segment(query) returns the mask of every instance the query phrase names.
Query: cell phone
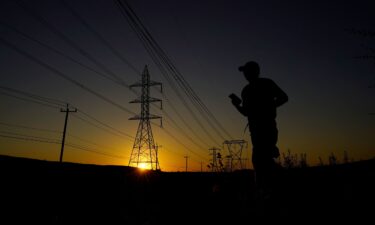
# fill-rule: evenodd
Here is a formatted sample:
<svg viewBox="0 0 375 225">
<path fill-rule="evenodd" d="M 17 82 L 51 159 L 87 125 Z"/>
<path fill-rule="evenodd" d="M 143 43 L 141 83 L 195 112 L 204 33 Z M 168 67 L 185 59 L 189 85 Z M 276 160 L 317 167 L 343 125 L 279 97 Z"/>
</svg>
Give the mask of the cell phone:
<svg viewBox="0 0 375 225">
<path fill-rule="evenodd" d="M 240 100 L 241 102 L 241 100 L 238 96 L 233 93 L 229 95 L 229 99 L 230 98 L 233 100 L 238 100 L 236 101 Z"/>
<path fill-rule="evenodd" d="M 236 102 L 240 104 L 242 101 L 238 96 L 233 93 L 229 95 L 229 98 L 231 98 L 233 102 Z"/>
</svg>

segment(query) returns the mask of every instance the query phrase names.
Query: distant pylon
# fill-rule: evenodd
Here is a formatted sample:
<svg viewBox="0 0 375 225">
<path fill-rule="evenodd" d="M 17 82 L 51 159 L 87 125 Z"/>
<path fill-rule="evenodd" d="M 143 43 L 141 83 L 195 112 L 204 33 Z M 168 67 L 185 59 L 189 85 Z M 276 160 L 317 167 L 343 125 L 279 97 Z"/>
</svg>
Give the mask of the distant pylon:
<svg viewBox="0 0 375 225">
<path fill-rule="evenodd" d="M 162 84 L 159 82 L 150 81 L 150 77 L 148 69 L 146 65 L 142 74 L 142 80 L 130 86 L 130 88 L 135 87 L 142 87 L 142 92 L 140 98 L 134 100 L 129 103 L 141 103 L 141 114 L 133 117 L 129 118 L 129 120 L 140 120 L 138 128 L 133 147 L 129 161 L 129 166 L 149 169 L 154 170 L 160 170 L 160 167 L 158 157 L 158 150 L 155 144 L 151 127 L 150 120 L 153 119 L 162 119 L 162 117 L 150 114 L 149 104 L 153 102 L 162 102 L 162 100 L 156 98 L 150 97 L 150 86 L 155 86 L 160 85 L 162 92 Z"/>
<path fill-rule="evenodd" d="M 211 170 L 213 172 L 220 172 L 222 167 L 222 164 L 220 151 L 221 149 L 214 147 L 208 150 L 212 152 L 212 153 L 209 154 L 213 157 L 212 158 L 210 164 L 208 166 Z"/>
<path fill-rule="evenodd" d="M 227 161 L 228 159 L 226 166 L 226 170 L 231 172 L 235 170 L 239 170 L 244 169 L 244 166 L 246 165 L 243 164 L 242 153 L 244 146 L 248 144 L 247 143 L 245 140 L 227 140 L 223 142 L 224 147 L 223 147 L 225 150 L 225 146 L 227 147 L 229 155 L 227 157 Z"/>
</svg>

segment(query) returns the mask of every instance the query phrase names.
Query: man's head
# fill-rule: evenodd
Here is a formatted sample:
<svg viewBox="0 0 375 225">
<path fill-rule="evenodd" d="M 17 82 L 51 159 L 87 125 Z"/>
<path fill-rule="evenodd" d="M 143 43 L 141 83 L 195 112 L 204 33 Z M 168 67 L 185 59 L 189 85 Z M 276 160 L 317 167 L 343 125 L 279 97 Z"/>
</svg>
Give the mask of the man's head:
<svg viewBox="0 0 375 225">
<path fill-rule="evenodd" d="M 259 63 L 257 63 L 253 61 L 249 61 L 244 65 L 239 67 L 239 71 L 243 72 L 244 75 L 247 80 L 250 81 L 255 79 L 259 77 L 260 72 L 260 68 L 258 64 Z"/>
</svg>

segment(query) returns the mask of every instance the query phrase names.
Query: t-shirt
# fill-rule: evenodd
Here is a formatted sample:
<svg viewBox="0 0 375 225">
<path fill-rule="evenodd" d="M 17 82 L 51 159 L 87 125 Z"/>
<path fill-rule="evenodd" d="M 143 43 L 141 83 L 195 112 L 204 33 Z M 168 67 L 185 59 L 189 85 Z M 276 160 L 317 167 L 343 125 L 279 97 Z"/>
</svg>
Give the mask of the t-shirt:
<svg viewBox="0 0 375 225">
<path fill-rule="evenodd" d="M 276 117 L 276 111 L 275 98 L 280 95 L 280 91 L 282 94 L 282 90 L 270 79 L 264 78 L 258 78 L 243 88 L 241 95 L 243 103 L 242 103 L 249 121 L 255 121 L 274 120 Z"/>
</svg>

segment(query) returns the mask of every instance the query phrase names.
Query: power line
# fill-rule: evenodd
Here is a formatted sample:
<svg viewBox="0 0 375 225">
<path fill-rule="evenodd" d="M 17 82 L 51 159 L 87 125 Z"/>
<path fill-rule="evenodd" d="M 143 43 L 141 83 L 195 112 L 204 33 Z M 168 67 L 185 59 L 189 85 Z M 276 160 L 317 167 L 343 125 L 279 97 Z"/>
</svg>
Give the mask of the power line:
<svg viewBox="0 0 375 225">
<path fill-rule="evenodd" d="M 0 133 L 4 133 L 0 136 L 3 137 L 24 140 L 35 141 L 49 143 L 61 144 L 61 141 L 33 136 L 14 133 L 12 132 L 8 132 L 0 131 Z M 20 128 L 36 130 L 48 132 L 59 133 L 63 133 L 60 131 L 53 130 L 38 128 L 25 126 L 6 123 L 0 122 L 0 125 L 11 127 L 15 127 Z M 124 133 L 98 120 L 92 116 L 84 112 L 80 112 L 83 114 L 93 120 L 94 120 L 102 125 L 112 129 L 119 133 L 128 137 L 131 136 Z M 23 100 L 25 100 L 55 108 L 59 108 L 57 107 L 39 102 L 33 100 L 21 98 Z M 36 96 L 36 95 L 31 94 L 29 93 L 23 92 L 13 89 L 16 92 L 21 93 L 27 96 L 36 97 Z M 82 147 L 72 146 L 72 144 L 69 144 L 70 147 L 81 148 L 79 149 L 95 152 L 86 148 L 87 149 L 82 149 Z M 37 99 L 48 99 L 52 100 L 52 99 L 39 96 L 38 97 Z M 90 142 L 91 143 L 95 145 L 97 145 L 96 143 Z M 15 97 L 19 98 L 20 97 L 14 96 L 11 97 Z M 70 136 L 72 135 L 67 135 Z"/>
<path fill-rule="evenodd" d="M 61 144 L 61 142 L 57 140 L 40 137 L 33 136 L 20 134 L 10 132 L 6 132 L 0 131 L 0 137 L 12 139 L 27 141 L 31 141 L 38 142 L 56 144 Z M 85 146 L 79 145 L 72 143 L 66 143 L 66 146 L 81 150 L 98 154 L 110 157 L 122 159 L 127 159 L 127 157 L 120 156 L 101 152 L 91 148 Z"/>
<path fill-rule="evenodd" d="M 177 131 L 181 132 L 188 140 L 200 149 L 205 149 L 202 145 L 196 142 L 192 137 L 187 134 L 185 130 L 184 130 L 180 127 L 178 125 L 174 120 L 170 120 L 174 124 L 170 124 L 168 120 L 167 119 L 167 124 L 168 122 L 171 126 L 172 127 Z M 206 143 L 203 144 L 207 145 Z M 166 112 L 164 111 L 163 111 L 164 113 Z M 169 114 L 164 114 L 167 115 Z M 165 122 L 164 123 L 165 125 Z"/>
<path fill-rule="evenodd" d="M 206 120 L 215 132 L 222 138 L 224 137 L 221 134 L 211 122 L 212 119 L 215 123 L 219 123 L 214 116 L 203 103 L 186 81 L 165 53 L 156 42 L 150 34 L 147 29 L 143 24 L 126 1 L 115 0 L 115 2 L 130 25 L 133 29 L 152 58 L 162 72 L 162 73 L 170 84 L 173 89 L 178 96 L 178 89 L 174 88 L 173 82 L 167 77 L 169 75 L 160 67 L 165 67 L 166 69 L 175 80 L 176 82 L 189 98 L 191 102 L 200 113 Z M 191 114 L 194 115 L 194 113 L 184 104 L 188 109 Z M 206 134 L 212 139 L 213 139 L 209 133 L 205 131 Z M 183 98 L 179 96 L 180 100 L 184 102 Z M 200 124 L 195 116 L 193 116 L 196 121 Z M 203 130 L 206 128 L 200 125 Z M 217 144 L 219 142 L 213 141 Z M 220 125 L 219 128 L 223 128 Z M 226 133 L 225 129 L 221 129 L 225 131 Z"/>
<path fill-rule="evenodd" d="M 53 47 L 40 41 L 21 31 L 1 21 L 0 20 L 0 24 L 10 29 L 26 38 L 51 51 L 82 67 L 92 72 L 113 82 L 118 85 L 125 87 L 132 92 L 137 95 L 138 94 L 135 90 L 129 89 L 129 87 L 121 78 L 121 82 L 117 79 L 112 78 L 112 77 L 93 68 L 83 63 L 72 57 Z M 67 103 L 62 103 L 65 104 Z"/>
<path fill-rule="evenodd" d="M 123 86 L 122 83 L 88 66 L 69 56 L 62 52 L 40 41 L 9 25 L 5 23 L 0 21 L 0 25 L 1 24 L 16 32 L 30 40 L 31 40 L 55 53 L 60 55 L 77 64 L 95 73 L 112 81 L 117 84 Z M 199 140 L 203 143 L 205 143 L 192 129 L 175 108 L 171 102 L 170 106 L 188 128 L 196 137 Z M 203 149 L 202 146 L 198 145 L 182 128 L 178 126 L 178 124 L 174 121 L 172 117 L 171 118 L 165 110 L 164 111 L 164 112 L 167 118 L 171 120 L 180 131 L 191 141 L 198 146 Z M 168 104 L 169 102 L 165 95 L 162 96 L 167 100 Z M 136 93 L 135 91 L 132 92 Z"/>
<path fill-rule="evenodd" d="M 119 130 L 103 122 L 102 122 L 96 118 L 83 111 L 80 110 L 80 113 L 100 124 L 116 132 L 129 138 L 135 139 L 134 138 L 134 136 L 130 135 Z"/>
<path fill-rule="evenodd" d="M 13 124 L 8 123 L 0 122 L 0 125 L 10 127 L 26 129 L 40 131 L 45 132 L 62 134 L 62 131 L 48 129 L 36 127 L 25 126 L 21 125 Z M 68 134 L 67 136 L 74 138 L 80 141 L 85 142 L 92 145 L 103 148 L 103 147 L 108 149 L 110 148 L 114 150 L 115 150 L 115 148 L 98 144 L 94 142 L 82 138 L 74 135 Z"/>
<path fill-rule="evenodd" d="M 168 56 L 166 54 L 157 43 L 155 40 L 148 31 L 146 27 L 145 27 L 132 9 L 126 1 L 125 2 L 130 11 L 134 16 L 136 20 L 140 25 L 141 29 L 141 31 L 144 30 L 149 37 L 145 39 L 152 41 L 151 46 L 156 48 L 155 52 L 156 52 L 163 61 L 167 64 L 167 68 L 171 69 L 172 73 L 171 72 L 172 77 L 176 80 L 179 85 L 191 99 L 195 100 L 199 107 L 196 106 L 196 107 L 210 124 L 219 135 L 223 138 L 221 135 L 214 126 L 210 123 L 210 119 L 205 116 L 205 115 L 200 108 L 201 107 L 216 123 L 220 125 L 219 127 L 229 136 L 230 136 L 226 131 L 220 124 L 200 99 L 195 93 L 191 87 L 182 75 L 172 63 Z M 194 104 L 194 101 L 191 102 Z"/>
<path fill-rule="evenodd" d="M 130 138 L 135 138 L 114 128 L 102 122 L 90 115 L 80 110 L 80 112 L 89 118 L 110 129 L 115 131 L 115 132 L 104 129 L 102 128 L 104 127 L 100 127 L 91 122 L 84 119 L 83 118 L 76 115 L 72 115 L 75 117 L 81 119 L 81 120 L 90 124 L 98 128 L 106 131 L 118 136 Z M 201 158 L 203 158 L 203 157 L 193 151 L 189 148 L 173 135 L 169 132 L 167 130 L 163 129 L 164 132 L 171 137 L 177 142 L 183 146 L 189 151 Z M 0 36 L 0 40 L 4 40 L 1 38 Z M 59 107 L 55 107 L 53 108 L 57 108 Z M 61 142 L 57 142 L 60 143 L 61 145 Z M 120 135 L 118 134 L 119 132 L 120 134 Z M 43 142 L 42 140 L 41 142 Z M 55 143 L 54 141 L 53 143 Z M 116 132 L 118 133 L 115 133 Z"/>
<path fill-rule="evenodd" d="M 14 50 L 20 54 L 33 61 L 43 67 L 52 72 L 56 75 L 61 77 L 77 86 L 86 91 L 105 101 L 130 114 L 134 115 L 137 113 L 135 113 L 123 106 L 115 102 L 109 98 L 89 88 L 83 84 L 73 79 L 67 75 L 53 67 L 44 62 L 28 53 L 22 50 L 13 44 L 9 42 L 1 37 L 0 36 L 0 41 L 2 41 L 5 45 Z"/>
<path fill-rule="evenodd" d="M 80 113 L 92 120 L 100 124 L 101 125 L 106 127 L 114 131 L 119 134 L 124 136 L 127 138 L 135 139 L 134 138 L 134 137 L 115 128 L 99 120 L 93 116 L 81 110 L 78 112 Z M 60 101 L 58 100 L 35 95 L 30 93 L 24 92 L 15 89 L 11 89 L 17 92 L 22 93 L 27 96 L 35 97 L 36 96 L 41 99 L 48 99 L 56 101 Z M 42 130 L 47 131 L 46 129 L 34 128 L 18 125 L 2 123 L 0 121 L 0 125 L 1 124 L 9 126 L 12 126 L 25 128 L 37 130 Z M 59 109 L 61 108 L 50 105 L 42 103 L 33 100 L 21 98 L 19 99 L 23 100 L 33 102 L 33 103 L 42 104 L 46 106 L 55 108 Z M 82 120 L 88 123 L 91 123 L 82 118 L 79 118 Z M 4 94 L 8 95 L 9 94 L 0 92 L 0 94 Z M 12 97 L 16 97 L 18 98 L 20 97 L 11 95 Z M 100 127 L 96 126 L 100 129 L 102 129 L 102 127 Z M 55 131 L 61 133 L 63 132 L 57 131 Z"/>
<path fill-rule="evenodd" d="M 66 143 L 66 146 L 73 147 L 71 148 L 79 149 L 85 151 L 94 153 L 110 157 L 114 158 L 123 159 L 128 159 L 128 157 L 120 156 L 112 154 L 104 153 L 88 147 L 75 144 L 71 143 Z"/>
<path fill-rule="evenodd" d="M 137 95 L 138 94 L 135 90 L 129 89 L 129 87 L 124 80 L 119 77 L 116 79 L 114 79 L 110 72 L 103 73 L 87 65 L 72 57 L 53 47 L 41 41 L 36 39 L 25 33 L 8 24 L 1 21 L 0 20 L 0 24 L 1 24 L 11 30 L 34 42 L 43 47 L 51 51 L 80 66 L 90 71 L 95 73 L 95 74 L 105 78 L 113 82 L 118 85 L 125 87 L 132 92 Z M 87 53 L 83 54 L 85 55 L 85 56 L 90 54 Z M 80 49 L 77 51 L 82 52 Z M 76 46 L 72 46 L 73 48 Z"/>
<path fill-rule="evenodd" d="M 194 154 L 197 155 L 202 158 L 203 157 L 191 150 L 174 136 L 169 132 L 165 129 L 162 130 L 164 131 L 176 141 L 182 145 L 189 151 L 190 151 Z M 177 94 L 177 95 L 181 96 L 181 99 L 183 99 L 182 97 L 175 86 L 173 86 L 173 82 L 169 82 L 170 84 Z M 144 45 L 146 49 L 147 50 L 148 50 L 151 57 L 155 56 L 154 55 L 153 53 L 147 45 Z M 162 73 L 163 73 L 163 69 L 164 70 L 160 63 L 159 64 L 157 60 L 154 60 L 154 61 L 158 66 Z M 205 129 L 203 126 L 196 117 L 195 117 L 197 121 L 201 126 L 201 127 L 204 131 Z M 117 4 L 121 9 L 121 2 L 114 2 L 119 4 Z M 123 15 L 128 19 L 128 17 L 126 17 L 126 13 L 125 15 L 122 10 L 120 10 Z M 188 110 L 194 115 L 190 108 L 187 107 Z M 141 38 L 143 37 L 138 33 L 136 32 L 137 35 Z M 210 135 L 206 130 L 206 134 L 210 136 Z M 186 106 L 187 105 L 186 101 L 184 105 Z M 169 77 L 165 76 L 167 80 L 169 79 L 167 78 Z"/>
<path fill-rule="evenodd" d="M 170 132 L 163 126 L 161 129 L 163 132 L 174 140 L 179 144 L 185 148 L 183 149 L 185 149 L 201 159 L 207 160 L 203 157 L 203 156 L 197 153 L 190 148 L 179 139 Z M 163 149 L 166 150 L 172 153 L 180 156 L 184 156 L 184 155 L 177 152 L 172 151 L 165 148 Z M 158 125 L 152 122 L 150 122 L 154 125 Z M 195 161 L 194 159 L 193 161 Z M 196 162 L 198 162 L 197 160 Z"/>
<path fill-rule="evenodd" d="M 41 142 L 45 142 L 52 143 L 61 144 L 61 141 L 54 139 L 47 138 L 34 136 L 30 135 L 20 134 L 12 132 L 4 131 L 0 131 L 1 134 L 3 135 L 17 137 L 27 139 L 33 140 L 37 140 Z"/>
<path fill-rule="evenodd" d="M 174 107 L 173 104 L 170 104 L 171 107 L 178 116 L 193 134 L 197 137 L 198 140 L 202 140 L 191 128 L 185 121 L 183 118 Z M 183 98 L 179 93 L 177 88 L 175 87 L 171 81 L 169 81 L 169 83 L 172 88 L 180 99 L 182 99 L 181 101 L 182 101 L 184 106 L 187 106 L 187 102 L 183 100 Z M 210 136 L 210 135 L 208 132 L 199 121 L 195 115 L 191 110 L 192 109 L 188 108 L 187 109 L 193 116 L 196 121 L 200 126 L 205 133 Z M 166 73 L 161 65 L 161 64 L 158 63 L 156 59 L 154 61 L 162 73 Z M 191 140 L 192 140 L 184 131 L 183 133 Z M 166 102 L 170 103 L 164 94 L 163 97 L 168 101 Z M 153 53 L 149 51 L 149 53 L 153 58 Z M 168 77 L 166 76 L 165 77 L 168 81 Z M 146 47 L 145 45 L 146 49 L 148 49 L 147 45 Z M 172 119 L 171 121 L 173 122 L 174 120 Z M 184 130 L 180 128 L 178 128 L 181 130 Z M 166 133 L 169 135 L 170 135 L 170 133 Z M 165 109 L 164 112 L 166 113 Z M 212 136 L 211 139 L 213 140 Z M 170 119 L 172 118 L 170 117 L 169 117 Z M 203 143 L 205 142 L 203 141 L 202 141 Z"/>
<path fill-rule="evenodd" d="M 99 94 L 94 92 L 93 90 L 89 89 L 82 84 L 72 79 L 54 68 L 45 63 L 29 54 L 24 51 L 23 51 L 12 44 L 4 40 L 4 39 L 0 39 L 4 42 L 5 41 L 5 44 L 14 49 L 20 53 L 27 53 L 23 55 L 31 59 L 41 65 L 50 70 L 56 74 L 63 77 L 64 78 L 78 86 L 102 99 L 108 102 L 107 100 L 110 100 L 109 102 L 112 104 L 120 108 L 123 109 L 123 107 L 115 103 L 116 104 L 113 104 L 115 102 L 110 102 L 111 100 Z M 61 75 L 65 75 L 65 77 L 63 76 Z M 132 112 L 127 111 L 130 113 Z"/>
<path fill-rule="evenodd" d="M 52 32 L 71 46 L 75 49 L 82 55 L 88 59 L 98 67 L 105 72 L 110 75 L 119 82 L 122 83 L 126 86 L 128 86 L 129 85 L 125 82 L 118 76 L 110 70 L 103 64 L 98 61 L 91 55 L 63 33 L 50 23 L 42 16 L 34 10 L 32 9 L 20 0 L 15 0 L 16 4 L 20 7 L 28 14 L 40 23 L 44 25 L 46 27 Z"/>
<path fill-rule="evenodd" d="M 1 86 L 0 85 L 0 89 L 3 89 L 7 91 L 12 92 L 19 94 L 35 99 L 39 101 L 42 101 L 49 104 L 55 104 L 53 105 L 63 106 L 67 104 L 67 102 L 65 102 L 58 100 L 50 98 L 44 97 L 38 95 L 32 94 L 22 91 L 12 88 Z"/>
<path fill-rule="evenodd" d="M 220 123 L 212 114 L 205 105 L 203 105 L 206 109 L 206 111 L 211 117 L 219 127 L 230 139 L 233 139 L 229 133 L 224 129 Z M 192 47 L 189 42 L 186 36 L 188 35 L 181 29 L 180 30 L 180 32 L 183 37 L 184 41 L 191 47 Z M 197 57 L 193 57 L 199 65 L 200 66 L 202 71 L 203 71 L 202 65 L 201 64 L 197 59 Z M 178 27 L 181 28 L 181 27 L 180 23 L 176 20 L 174 20 Z M 174 13 L 172 12 L 171 12 L 172 14 Z"/>
<path fill-rule="evenodd" d="M 97 147 L 108 149 L 111 149 L 116 151 L 118 150 L 113 147 L 111 147 L 95 143 L 95 142 L 90 141 L 86 139 L 84 139 L 80 137 L 73 135 L 69 134 L 66 136 L 74 138 L 82 142 L 83 142 L 93 145 Z"/>
<path fill-rule="evenodd" d="M 186 150 L 192 153 L 196 156 L 200 158 L 201 159 L 205 159 L 205 157 L 203 157 L 203 156 L 199 154 L 194 151 L 193 151 L 178 139 L 168 131 L 165 129 L 161 129 L 167 134 L 178 143 L 183 146 Z"/>
<path fill-rule="evenodd" d="M 39 142 L 48 143 L 59 144 L 61 143 L 56 140 L 57 141 L 51 141 L 39 139 L 34 138 L 22 137 L 18 136 L 6 135 L 0 134 L 0 137 L 14 139 L 28 141 L 32 141 Z"/>
<path fill-rule="evenodd" d="M 17 137 L 7 135 L 2 135 L 7 137 L 16 139 L 18 136 L 19 139 L 26 140 L 33 140 L 41 142 L 53 143 L 57 143 L 61 144 L 61 142 L 56 140 L 47 139 L 33 136 L 25 135 L 18 134 L 9 132 L 0 132 L 13 135 L 17 135 Z M 63 133 L 60 131 L 53 130 L 38 128 L 25 126 L 6 123 L 0 122 L 0 125 L 11 127 L 15 127 L 20 128 L 36 130 L 48 132 L 59 133 Z M 0 87 L 0 88 L 8 90 L 12 90 L 14 92 L 18 93 L 22 93 L 23 95 L 38 99 L 47 99 L 51 101 L 61 102 L 63 102 L 58 100 L 44 97 L 17 90 L 16 89 Z M 102 122 L 90 115 L 84 112 L 81 112 L 81 113 L 100 124 L 109 128 L 123 135 L 128 138 L 133 136 L 131 136 L 112 127 Z M 20 98 L 21 100 L 25 100 L 33 102 L 33 103 L 42 104 L 50 107 L 57 108 L 59 108 L 51 105 L 28 99 Z M 20 97 L 11 95 L 12 97 L 16 97 L 18 98 Z M 90 142 L 91 143 L 97 145 L 96 143 Z M 100 128 L 102 127 L 97 127 Z M 72 135 L 67 135 L 70 136 Z"/>
<path fill-rule="evenodd" d="M 88 23 L 83 18 L 76 10 L 64 0 L 61 0 L 62 4 L 72 13 L 72 15 L 76 17 L 76 19 L 80 21 L 84 26 L 87 30 L 88 30 L 105 46 L 116 56 L 124 63 L 130 67 L 137 75 L 141 75 L 141 72 L 133 65 L 115 48 L 98 32 Z"/>
<path fill-rule="evenodd" d="M 20 125 L 7 123 L 1 122 L 0 121 L 0 125 L 11 127 L 27 129 L 35 130 L 40 131 L 46 132 L 57 133 L 61 134 L 62 132 L 57 130 L 53 130 L 41 128 L 32 127 Z"/>
<path fill-rule="evenodd" d="M 77 115 L 74 115 L 72 116 L 80 120 L 97 128 L 113 135 L 123 138 L 127 138 L 129 140 L 133 141 L 133 139 L 128 137 L 129 136 L 125 136 L 120 133 L 121 134 L 112 131 L 108 129 L 101 127 L 96 124 L 81 117 Z"/>
<path fill-rule="evenodd" d="M 117 135 L 119 134 L 126 137 L 127 138 L 134 139 L 134 137 L 119 130 L 101 121 L 89 114 L 81 110 L 78 112 L 80 113 L 94 121 L 116 132 L 116 133 L 110 132 L 113 134 Z M 36 96 L 41 99 L 48 99 L 56 101 L 63 102 L 55 99 L 39 96 L 29 93 L 21 91 L 14 89 L 13 89 L 15 92 L 22 93 L 27 96 L 35 97 Z M 8 124 L 0 122 L 0 124 L 7 125 L 7 126 L 20 127 L 30 129 L 48 131 L 45 129 L 35 128 L 18 125 L 11 124 L 7 123 Z M 60 108 L 50 105 L 38 102 L 33 100 L 20 98 L 23 100 L 29 101 L 34 103 L 46 105 L 46 106 L 55 108 L 60 109 Z M 77 117 L 80 119 L 92 125 L 94 125 L 92 123 L 82 118 Z M 61 131 L 54 131 L 52 132 L 57 132 L 62 133 Z M 96 126 L 100 129 L 102 129 L 102 127 Z M 18 96 L 13 96 L 11 97 L 15 97 L 19 98 Z M 1 91 L 0 94 L 4 94 Z M 11 89 L 11 88 L 7 88 L 7 89 Z M 2 87 L 0 87 L 0 88 L 4 88 Z"/>
<path fill-rule="evenodd" d="M 172 80 L 168 77 L 168 73 L 164 68 L 162 64 L 158 61 L 158 59 L 152 51 L 152 49 L 151 51 L 147 45 L 147 48 L 145 43 L 144 45 L 149 53 L 154 62 L 157 66 L 169 84 L 172 89 L 185 107 L 196 122 L 201 128 L 204 132 L 214 143 L 218 144 L 218 143 L 206 129 L 195 114 L 189 106 L 188 108 L 188 104 L 185 100 L 181 94 L 179 90 L 174 84 Z M 181 116 L 180 120 L 182 118 Z"/>
<path fill-rule="evenodd" d="M 113 82 L 119 85 L 123 85 L 123 83 L 115 79 L 110 76 L 95 69 L 87 65 L 72 57 L 53 47 L 39 40 L 38 40 L 8 24 L 4 23 L 5 22 L 0 21 L 0 24 L 15 32 L 19 34 L 25 38 L 34 42 L 43 47 L 56 54 L 61 56 L 70 61 L 100 76 L 112 81 Z"/>
<path fill-rule="evenodd" d="M 3 95 L 10 97 L 15 98 L 19 100 L 20 100 L 32 103 L 37 104 L 48 107 L 58 109 L 60 108 L 57 106 L 52 105 L 47 103 L 45 103 L 38 101 L 34 100 L 21 97 L 11 94 L 3 92 L 0 91 L 0 94 Z"/>
<path fill-rule="evenodd" d="M 184 118 L 177 110 L 173 104 L 170 104 L 170 106 L 174 112 L 182 122 L 188 129 L 196 138 L 198 140 L 202 143 L 208 147 L 210 147 L 209 146 L 192 128 L 187 122 Z M 206 149 L 201 147 L 201 145 L 196 143 L 182 128 L 178 126 L 177 122 L 169 115 L 165 109 L 164 108 L 163 112 L 171 121 L 189 140 L 202 149 Z M 163 97 L 168 103 L 169 101 L 166 95 L 164 94 L 163 93 Z"/>
</svg>

